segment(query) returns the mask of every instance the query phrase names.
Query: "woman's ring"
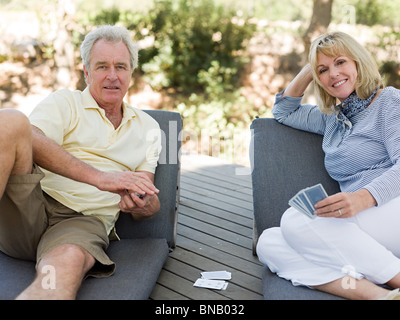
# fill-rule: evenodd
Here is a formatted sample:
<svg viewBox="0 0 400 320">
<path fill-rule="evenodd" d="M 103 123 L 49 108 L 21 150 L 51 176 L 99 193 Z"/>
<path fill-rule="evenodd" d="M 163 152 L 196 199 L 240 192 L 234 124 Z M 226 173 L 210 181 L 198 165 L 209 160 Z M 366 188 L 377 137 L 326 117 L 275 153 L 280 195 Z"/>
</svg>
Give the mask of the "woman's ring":
<svg viewBox="0 0 400 320">
<path fill-rule="evenodd" d="M 338 211 L 339 212 L 339 216 L 342 216 L 342 213 L 340 208 Z"/>
</svg>

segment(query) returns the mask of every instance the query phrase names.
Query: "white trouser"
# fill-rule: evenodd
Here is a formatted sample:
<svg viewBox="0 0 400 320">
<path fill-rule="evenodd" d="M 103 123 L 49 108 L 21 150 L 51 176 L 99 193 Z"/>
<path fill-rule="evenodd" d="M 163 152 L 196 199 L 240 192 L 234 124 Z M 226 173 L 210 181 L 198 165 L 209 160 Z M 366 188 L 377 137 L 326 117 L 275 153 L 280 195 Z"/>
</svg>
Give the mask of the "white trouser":
<svg viewBox="0 0 400 320">
<path fill-rule="evenodd" d="M 257 246 L 257 253 L 260 261 L 268 266 L 271 271 L 286 279 L 291 280 L 294 285 L 301 285 L 312 286 L 324 284 L 348 275 L 358 279 L 365 278 L 377 284 L 382 284 L 387 282 L 400 272 L 400 196 L 383 205 L 368 209 L 351 218 L 321 218 L 311 219 L 291 207 L 283 214 L 280 227 L 268 229 L 261 234 Z"/>
</svg>

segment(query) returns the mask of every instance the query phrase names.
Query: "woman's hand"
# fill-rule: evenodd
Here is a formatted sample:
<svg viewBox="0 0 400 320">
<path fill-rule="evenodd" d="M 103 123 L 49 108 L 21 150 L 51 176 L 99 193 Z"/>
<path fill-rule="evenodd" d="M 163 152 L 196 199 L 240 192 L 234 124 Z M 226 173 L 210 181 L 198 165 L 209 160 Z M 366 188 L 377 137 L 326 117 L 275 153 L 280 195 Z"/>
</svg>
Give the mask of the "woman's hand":
<svg viewBox="0 0 400 320">
<path fill-rule="evenodd" d="M 354 216 L 360 212 L 369 208 L 376 205 L 376 201 L 367 189 L 362 189 L 358 191 L 351 193 L 347 193 L 341 192 L 328 197 L 318 202 L 315 206 L 316 210 L 313 213 L 320 217 L 325 217 L 348 218 Z"/>
</svg>

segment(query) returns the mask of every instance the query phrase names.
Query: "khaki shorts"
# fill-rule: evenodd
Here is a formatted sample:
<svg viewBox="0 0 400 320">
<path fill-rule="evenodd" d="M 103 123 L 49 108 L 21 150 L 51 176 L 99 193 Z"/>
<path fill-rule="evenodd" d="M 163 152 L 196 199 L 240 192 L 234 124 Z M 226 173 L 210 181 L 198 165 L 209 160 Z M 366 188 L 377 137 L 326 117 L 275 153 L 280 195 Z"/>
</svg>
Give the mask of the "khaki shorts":
<svg viewBox="0 0 400 320">
<path fill-rule="evenodd" d="M 11 176 L 6 187 L 5 193 L 0 201 L 0 250 L 7 255 L 24 260 L 40 261 L 41 257 L 53 249 L 63 244 L 74 244 L 83 247 L 96 259 L 96 263 L 88 275 L 100 277 L 112 275 L 116 265 L 108 257 L 105 252 L 109 244 L 109 239 L 103 224 L 98 218 L 81 214 L 66 207 L 52 198 L 42 191 L 40 181 L 44 176 L 43 172 L 35 165 L 32 174 Z"/>
</svg>

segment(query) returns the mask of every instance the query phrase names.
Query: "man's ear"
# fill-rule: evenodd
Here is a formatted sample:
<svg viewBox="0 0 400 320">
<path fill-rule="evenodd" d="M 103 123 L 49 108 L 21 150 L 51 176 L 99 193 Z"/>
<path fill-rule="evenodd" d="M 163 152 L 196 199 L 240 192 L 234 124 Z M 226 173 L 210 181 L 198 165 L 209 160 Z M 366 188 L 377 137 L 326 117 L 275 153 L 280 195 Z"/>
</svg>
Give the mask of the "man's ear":
<svg viewBox="0 0 400 320">
<path fill-rule="evenodd" d="M 86 67 L 87 66 L 83 65 L 83 68 L 85 80 L 86 84 L 90 84 L 90 81 L 89 72 Z"/>
</svg>

